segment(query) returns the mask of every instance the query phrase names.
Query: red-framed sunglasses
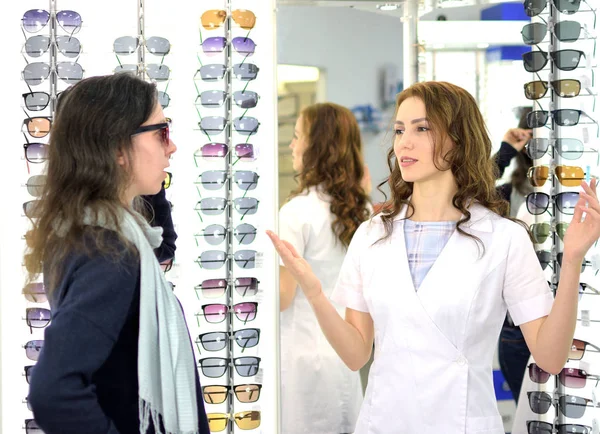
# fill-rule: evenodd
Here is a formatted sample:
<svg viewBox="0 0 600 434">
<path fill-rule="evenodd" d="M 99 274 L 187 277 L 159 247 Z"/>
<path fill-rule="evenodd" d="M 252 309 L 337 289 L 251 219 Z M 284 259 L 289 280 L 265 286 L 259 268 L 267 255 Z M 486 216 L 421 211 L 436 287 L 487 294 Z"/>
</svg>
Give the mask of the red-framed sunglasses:
<svg viewBox="0 0 600 434">
<path fill-rule="evenodd" d="M 161 139 L 165 145 L 168 145 L 170 140 L 169 135 L 171 120 L 170 118 L 165 118 L 165 122 L 154 124 L 141 126 L 135 130 L 135 131 L 131 136 L 151 131 L 161 130 Z"/>
</svg>

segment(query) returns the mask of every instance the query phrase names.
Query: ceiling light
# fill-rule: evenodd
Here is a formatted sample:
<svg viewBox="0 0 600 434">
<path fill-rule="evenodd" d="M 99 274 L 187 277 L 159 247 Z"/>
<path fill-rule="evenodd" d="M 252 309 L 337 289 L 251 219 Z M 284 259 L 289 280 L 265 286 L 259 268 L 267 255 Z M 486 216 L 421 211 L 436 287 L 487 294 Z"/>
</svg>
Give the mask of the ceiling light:
<svg viewBox="0 0 600 434">
<path fill-rule="evenodd" d="M 392 4 L 389 3 L 385 4 L 375 6 L 380 10 L 383 11 L 392 11 L 396 10 L 401 6 L 398 4 Z"/>
</svg>

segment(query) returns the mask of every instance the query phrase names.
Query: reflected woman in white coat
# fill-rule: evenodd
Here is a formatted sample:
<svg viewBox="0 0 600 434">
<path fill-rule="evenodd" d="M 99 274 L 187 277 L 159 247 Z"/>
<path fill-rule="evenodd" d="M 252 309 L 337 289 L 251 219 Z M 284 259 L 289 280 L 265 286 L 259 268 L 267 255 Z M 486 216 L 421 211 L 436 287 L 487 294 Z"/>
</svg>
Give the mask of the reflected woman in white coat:
<svg viewBox="0 0 600 434">
<path fill-rule="evenodd" d="M 304 257 L 321 283 L 320 289 L 328 296 L 332 293 L 350 241 L 360 224 L 369 218 L 371 208 L 366 192 L 361 185 L 365 173 L 360 132 L 356 119 L 350 110 L 336 104 L 325 103 L 309 106 L 303 110 L 295 125 L 294 137 L 291 143 L 294 170 L 297 174 L 298 186 L 287 203 L 280 209 L 279 224 L 280 235 Z M 331 347 L 322 333 L 305 294 L 297 288 L 298 284 L 287 267 L 280 267 L 280 320 L 282 407 L 282 434 L 336 434 L 353 433 L 362 401 L 362 391 L 359 373 L 348 368 Z M 342 314 L 345 307 L 341 305 L 336 307 Z"/>
<path fill-rule="evenodd" d="M 268 232 L 287 269 L 302 288 L 330 344 L 349 368 L 358 371 L 368 360 L 375 340 L 375 355 L 355 434 L 504 434 L 503 425 L 496 406 L 492 377 L 492 358 L 507 309 L 521 330 L 537 364 L 546 371 L 556 375 L 566 362 L 574 334 L 577 311 L 579 274 L 585 253 L 600 236 L 600 212 L 595 181 L 581 184 L 582 190 L 565 238 L 560 283 L 554 300 L 525 227 L 508 218 L 508 204 L 500 200 L 496 192 L 490 139 L 474 98 L 463 89 L 445 82 L 424 82 L 405 89 L 397 98 L 393 148 L 389 154 L 391 198 L 381 212 L 360 226 L 350 244 L 332 299 L 346 307 L 345 316 L 339 315 L 310 266 L 293 245 Z"/>
</svg>

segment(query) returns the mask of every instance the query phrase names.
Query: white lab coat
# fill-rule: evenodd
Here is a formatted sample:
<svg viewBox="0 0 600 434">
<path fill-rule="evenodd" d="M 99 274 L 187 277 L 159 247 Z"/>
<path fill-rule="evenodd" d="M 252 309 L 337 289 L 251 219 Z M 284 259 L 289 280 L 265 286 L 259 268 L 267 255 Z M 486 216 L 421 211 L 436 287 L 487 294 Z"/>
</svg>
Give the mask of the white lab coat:
<svg viewBox="0 0 600 434">
<path fill-rule="evenodd" d="M 525 229 L 513 222 L 502 218 L 477 204 L 469 208 L 473 219 L 464 229 L 482 240 L 485 246 L 485 254 L 481 259 L 475 241 L 455 231 L 416 293 L 413 286 L 406 253 L 403 223 L 405 210 L 396 217 L 392 238 L 374 245 L 385 233 L 380 217 L 376 217 L 359 228 L 351 243 L 332 299 L 350 308 L 370 313 L 374 322 L 375 338 L 375 353 L 365 398 L 354 434 L 504 434 L 503 424 L 497 409 L 492 378 L 492 360 L 507 307 L 516 325 L 548 315 L 554 300 Z"/>
<path fill-rule="evenodd" d="M 297 288 L 295 297 L 290 307 L 280 314 L 282 434 L 336 434 L 353 432 L 362 401 L 362 391 L 359 373 L 350 371 L 345 365 L 326 340 L 312 310 L 301 289 Z M 329 296 L 332 292 L 345 256 L 345 250 L 330 228 L 333 218 L 327 196 L 319 192 L 314 187 L 309 189 L 308 194 L 294 197 L 280 209 L 279 234 L 282 239 L 289 241 L 306 260 L 321 281 L 324 293 Z M 345 308 L 338 307 L 342 316 Z"/>
</svg>

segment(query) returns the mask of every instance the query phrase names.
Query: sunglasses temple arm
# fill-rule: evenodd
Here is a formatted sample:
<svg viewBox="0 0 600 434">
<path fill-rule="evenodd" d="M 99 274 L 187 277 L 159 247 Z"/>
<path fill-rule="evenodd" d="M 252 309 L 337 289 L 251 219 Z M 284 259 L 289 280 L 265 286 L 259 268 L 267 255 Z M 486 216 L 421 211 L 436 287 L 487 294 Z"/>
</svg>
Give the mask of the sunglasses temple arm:
<svg viewBox="0 0 600 434">
<path fill-rule="evenodd" d="M 29 64 L 29 63 L 26 57 L 23 53 L 21 53 L 23 57 L 27 64 L 28 66 Z"/>
<path fill-rule="evenodd" d="M 199 31 L 200 45 L 204 44 L 203 43 L 203 41 L 201 29 L 199 27 Z"/>
<path fill-rule="evenodd" d="M 167 81 L 167 86 L 166 86 L 164 91 L 163 91 L 166 95 L 170 82 L 170 80 Z"/>
<path fill-rule="evenodd" d="M 248 81 L 247 81 L 245 86 L 244 87 L 242 91 L 242 93 L 245 92 L 250 82 Z"/>
</svg>

